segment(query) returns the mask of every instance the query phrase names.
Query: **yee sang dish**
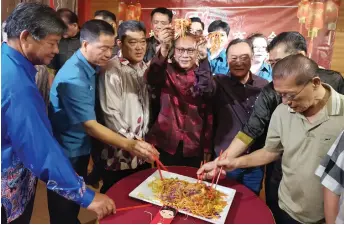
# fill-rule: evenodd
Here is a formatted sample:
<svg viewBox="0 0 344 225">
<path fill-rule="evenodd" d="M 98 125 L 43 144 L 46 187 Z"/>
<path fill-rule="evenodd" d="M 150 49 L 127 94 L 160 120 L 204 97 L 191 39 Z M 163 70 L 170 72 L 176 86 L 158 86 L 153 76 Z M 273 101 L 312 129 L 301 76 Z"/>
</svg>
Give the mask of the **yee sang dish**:
<svg viewBox="0 0 344 225">
<path fill-rule="evenodd" d="M 148 185 L 152 190 L 156 198 L 158 199 L 165 205 L 171 206 L 183 211 L 191 213 L 195 215 L 210 219 L 220 218 L 220 214 L 228 203 L 223 199 L 226 195 L 214 189 L 209 187 L 203 183 L 192 183 L 174 178 L 165 178 L 162 180 L 156 179 L 148 184 Z"/>
</svg>

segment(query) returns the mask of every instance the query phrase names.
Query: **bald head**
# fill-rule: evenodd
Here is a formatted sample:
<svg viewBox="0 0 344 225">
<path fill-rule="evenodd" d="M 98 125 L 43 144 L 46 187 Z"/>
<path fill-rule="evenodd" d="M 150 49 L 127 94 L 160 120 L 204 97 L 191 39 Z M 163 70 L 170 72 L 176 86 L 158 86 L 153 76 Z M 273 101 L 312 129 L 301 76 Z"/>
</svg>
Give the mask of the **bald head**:
<svg viewBox="0 0 344 225">
<path fill-rule="evenodd" d="M 313 78 L 318 76 L 318 65 L 312 60 L 301 54 L 296 54 L 298 55 L 291 55 L 284 58 L 276 63 L 273 69 L 273 80 L 281 79 L 285 79 L 288 77 L 295 77 L 295 81 L 296 85 L 300 85 L 304 84 L 309 81 Z"/>
</svg>

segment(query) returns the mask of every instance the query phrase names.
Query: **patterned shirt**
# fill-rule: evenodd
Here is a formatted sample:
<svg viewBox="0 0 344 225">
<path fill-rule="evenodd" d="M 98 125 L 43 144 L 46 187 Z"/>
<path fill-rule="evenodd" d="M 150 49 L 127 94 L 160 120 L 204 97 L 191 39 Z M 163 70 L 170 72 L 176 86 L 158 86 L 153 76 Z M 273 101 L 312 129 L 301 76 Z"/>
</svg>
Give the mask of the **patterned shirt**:
<svg viewBox="0 0 344 225">
<path fill-rule="evenodd" d="M 1 204 L 5 208 L 8 222 L 10 222 L 17 218 L 23 213 L 35 190 L 35 179 L 37 177 L 47 183 L 47 188 L 55 191 L 66 198 L 74 201 L 84 207 L 88 206 L 94 198 L 94 192 L 87 188 L 82 178 L 77 176 L 69 161 L 66 157 L 61 148 L 54 138 L 52 133 L 52 129 L 46 113 L 44 101 L 35 84 L 35 76 L 37 72 L 34 66 L 19 52 L 4 43 L 1 50 L 2 51 L 1 96 L 2 127 L 1 138 Z"/>
<path fill-rule="evenodd" d="M 211 94 L 212 88 L 212 78 L 209 65 L 207 59 L 202 61 L 199 67 L 191 69 L 187 71 L 180 69 L 173 63 L 168 63 L 167 58 L 163 58 L 159 52 L 158 55 L 152 59 L 150 66 L 145 74 L 148 84 L 155 90 L 160 91 L 160 101 L 161 105 L 158 117 L 155 121 L 147 136 L 147 141 L 153 144 L 171 154 L 175 154 L 177 147 L 181 140 L 184 144 L 183 153 L 185 157 L 203 156 L 203 152 L 209 152 L 211 145 L 210 141 L 212 133 L 212 119 L 211 108 L 206 99 Z"/>
<path fill-rule="evenodd" d="M 148 66 L 143 61 L 141 64 L 133 66 L 124 58 L 115 57 L 115 58 L 111 60 L 105 69 L 105 73 L 99 76 L 99 97 L 101 109 L 101 118 L 104 122 L 105 126 L 129 139 L 132 139 L 136 137 L 143 138 L 148 131 L 149 113 L 149 96 L 147 87 L 144 81 L 144 73 Z M 142 159 L 137 159 L 137 157 L 132 157 L 127 151 L 106 145 L 101 152 L 101 158 L 106 169 L 111 170 L 135 169 L 136 167 L 144 162 Z"/>
<path fill-rule="evenodd" d="M 326 155 L 317 169 L 315 174 L 320 177 L 322 185 L 340 197 L 339 208 L 339 213 L 335 222 L 339 224 L 344 224 L 344 165 L 344 131 L 338 136 L 338 137 Z"/>
<path fill-rule="evenodd" d="M 229 71 L 229 66 L 227 60 L 226 49 L 223 49 L 218 56 L 212 59 L 210 59 L 211 53 L 210 55 L 210 51 L 208 51 L 208 58 L 210 63 L 211 69 L 211 71 L 213 75 L 218 74 L 222 74 L 227 75 L 227 74 Z"/>
<path fill-rule="evenodd" d="M 265 79 L 270 82 L 272 81 L 272 69 L 271 65 L 266 62 L 263 62 L 260 69 L 258 71 L 255 75 L 256 75 L 264 79 Z"/>
</svg>

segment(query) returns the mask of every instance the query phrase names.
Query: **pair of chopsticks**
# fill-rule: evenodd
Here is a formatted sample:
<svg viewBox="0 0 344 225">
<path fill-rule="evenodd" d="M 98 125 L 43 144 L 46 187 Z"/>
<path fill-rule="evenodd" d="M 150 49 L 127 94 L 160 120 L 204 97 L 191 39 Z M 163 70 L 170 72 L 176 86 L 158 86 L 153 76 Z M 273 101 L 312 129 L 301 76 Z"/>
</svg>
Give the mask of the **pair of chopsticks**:
<svg viewBox="0 0 344 225">
<path fill-rule="evenodd" d="M 153 205 L 151 204 L 145 204 L 143 205 L 139 205 L 135 206 L 127 207 L 116 209 L 116 212 L 124 211 L 133 209 L 142 208 L 148 207 Z"/>
<path fill-rule="evenodd" d="M 162 177 L 161 169 L 166 170 L 164 171 L 168 171 L 168 170 L 161 162 L 155 155 L 153 156 L 157 165 L 157 166 L 161 180 L 163 180 L 163 175 Z"/>
<path fill-rule="evenodd" d="M 220 176 L 222 172 L 223 167 L 221 165 L 219 173 L 216 180 L 215 187 L 214 189 L 216 189 Z M 212 180 L 211 187 L 213 187 L 215 179 L 215 176 L 214 176 Z M 223 151 L 222 149 L 219 156 L 219 159 L 222 159 L 222 155 Z M 215 169 L 215 173 L 216 175 L 217 170 L 217 166 Z"/>
</svg>

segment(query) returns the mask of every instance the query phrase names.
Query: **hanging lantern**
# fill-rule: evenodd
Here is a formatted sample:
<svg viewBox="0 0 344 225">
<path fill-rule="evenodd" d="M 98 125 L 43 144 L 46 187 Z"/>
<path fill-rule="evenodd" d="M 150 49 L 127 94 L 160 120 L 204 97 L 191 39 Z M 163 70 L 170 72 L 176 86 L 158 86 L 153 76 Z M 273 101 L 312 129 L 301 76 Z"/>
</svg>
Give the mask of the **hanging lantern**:
<svg viewBox="0 0 344 225">
<path fill-rule="evenodd" d="M 309 0 L 301 0 L 299 4 L 298 5 L 297 17 L 299 18 L 299 23 L 301 24 L 305 24 L 307 16 L 308 16 L 310 3 Z"/>
<path fill-rule="evenodd" d="M 126 14 L 127 6 L 125 2 L 121 1 L 119 4 L 118 15 L 118 20 L 121 21 L 125 20 Z"/>
<path fill-rule="evenodd" d="M 327 24 L 327 28 L 328 30 L 333 31 L 336 29 L 336 25 L 338 18 L 339 5 L 339 1 L 337 1 L 337 3 L 332 0 L 328 0 L 326 3 L 325 10 L 325 23 Z"/>
<path fill-rule="evenodd" d="M 137 22 L 138 21 L 140 21 L 141 15 L 141 10 L 142 8 L 140 3 L 138 1 L 135 5 L 136 9 L 135 14 Z"/>
<path fill-rule="evenodd" d="M 135 4 L 134 6 L 132 3 L 129 5 L 128 5 L 126 13 L 126 20 L 136 20 L 135 14 L 136 10 Z"/>
<path fill-rule="evenodd" d="M 324 20 L 324 13 L 325 7 L 323 2 L 312 2 L 310 5 L 308 16 L 307 15 L 305 26 L 308 31 L 308 35 L 311 39 L 309 43 L 308 50 L 309 48 L 309 58 L 311 58 L 313 50 L 313 39 L 318 36 L 318 31 L 323 28 Z"/>
<path fill-rule="evenodd" d="M 305 26 L 308 31 L 308 37 L 312 37 L 310 38 L 312 39 L 318 35 L 318 31 L 323 28 L 324 20 L 324 11 L 325 7 L 323 2 L 312 2 L 310 5 L 310 9 L 307 17 L 306 20 Z"/>
</svg>

